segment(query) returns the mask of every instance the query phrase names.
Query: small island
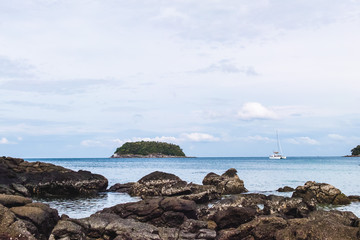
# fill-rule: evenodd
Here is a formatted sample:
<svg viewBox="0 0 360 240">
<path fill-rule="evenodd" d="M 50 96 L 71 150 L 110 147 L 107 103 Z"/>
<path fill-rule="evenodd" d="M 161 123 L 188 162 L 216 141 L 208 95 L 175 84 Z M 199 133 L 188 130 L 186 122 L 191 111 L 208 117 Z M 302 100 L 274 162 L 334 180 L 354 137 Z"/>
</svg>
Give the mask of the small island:
<svg viewBox="0 0 360 240">
<path fill-rule="evenodd" d="M 153 141 L 140 141 L 136 142 L 127 142 L 120 147 L 116 149 L 115 153 L 110 158 L 177 158 L 182 157 L 180 158 L 185 158 L 186 156 L 180 147 L 177 145 L 169 143 Z"/>
<path fill-rule="evenodd" d="M 360 157 L 360 145 L 357 146 L 351 150 L 351 155 L 347 155 L 344 157 Z"/>
</svg>

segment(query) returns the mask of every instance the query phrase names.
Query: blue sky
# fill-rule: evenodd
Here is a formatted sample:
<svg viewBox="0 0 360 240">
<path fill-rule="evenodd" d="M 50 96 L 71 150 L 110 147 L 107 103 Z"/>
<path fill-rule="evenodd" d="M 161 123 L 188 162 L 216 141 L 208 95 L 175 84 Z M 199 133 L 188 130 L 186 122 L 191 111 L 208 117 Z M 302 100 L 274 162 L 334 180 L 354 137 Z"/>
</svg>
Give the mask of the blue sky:
<svg viewBox="0 0 360 240">
<path fill-rule="evenodd" d="M 359 82 L 360 78 L 360 0 L 331 1 L 319 0 L 301 0 L 215 1 L 211 0 L 169 1 L 141 0 L 137 1 L 65 0 L 0 1 L 0 155 L 19 157 L 108 157 L 125 141 L 150 140 L 178 143 L 189 156 L 268 156 L 276 147 L 276 133 L 278 129 L 284 152 L 287 156 L 322 155 L 345 155 L 360 142 Z"/>
</svg>

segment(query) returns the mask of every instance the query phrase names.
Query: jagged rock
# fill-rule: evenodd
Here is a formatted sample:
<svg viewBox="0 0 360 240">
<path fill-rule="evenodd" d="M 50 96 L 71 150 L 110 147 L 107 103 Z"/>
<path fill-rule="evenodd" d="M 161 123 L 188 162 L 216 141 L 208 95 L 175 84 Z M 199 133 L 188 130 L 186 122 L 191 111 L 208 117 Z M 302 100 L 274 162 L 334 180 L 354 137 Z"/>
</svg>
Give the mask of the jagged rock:
<svg viewBox="0 0 360 240">
<path fill-rule="evenodd" d="M 0 157 L 0 193 L 15 194 L 25 196 L 33 195 L 42 196 L 65 196 L 86 195 L 90 195 L 106 189 L 108 182 L 106 178 L 100 175 L 91 173 L 87 171 L 81 171 L 76 172 L 62 167 L 47 163 L 39 162 L 27 162 L 22 159 L 6 157 Z"/>
<path fill-rule="evenodd" d="M 233 168 L 232 168 L 228 170 L 223 174 L 221 176 L 212 172 L 206 175 L 202 182 L 205 185 L 212 185 L 216 187 L 220 192 L 222 194 L 237 194 L 245 192 L 247 192 L 247 190 L 244 186 L 244 182 L 239 178 L 237 174 L 237 170 Z"/>
<path fill-rule="evenodd" d="M 120 204 L 111 208 L 105 209 L 87 218 L 79 219 L 68 219 L 59 221 L 52 232 L 49 240 L 68 239 L 142 239 L 215 239 L 216 235 L 216 231 L 208 228 L 206 222 L 193 219 L 195 211 L 195 203 L 191 201 L 179 199 L 175 197 L 148 199 L 136 203 L 126 204 Z"/>
<path fill-rule="evenodd" d="M 313 181 L 307 181 L 304 186 L 300 186 L 296 188 L 295 192 L 293 193 L 292 197 L 299 197 L 303 198 L 306 202 L 310 202 L 315 200 L 317 203 L 328 204 L 343 205 L 350 204 L 350 199 L 340 191 L 340 190 L 329 184 L 323 183 L 317 183 Z"/>
<path fill-rule="evenodd" d="M 270 215 L 273 214 L 279 214 L 283 215 L 287 218 L 299 218 L 306 217 L 310 212 L 316 210 L 316 206 L 312 201 L 312 205 L 309 205 L 309 202 L 305 202 L 302 198 L 290 198 L 278 196 L 271 195 L 267 197 L 267 200 L 264 205 L 264 214 Z"/>
<path fill-rule="evenodd" d="M 359 239 L 358 233 L 359 231 L 358 226 L 359 222 L 357 217 L 351 213 L 347 212 L 331 211 L 312 211 L 307 218 L 285 219 L 279 216 L 269 215 L 271 216 L 260 216 L 249 222 L 241 225 L 235 229 L 226 229 L 219 232 L 217 239 L 221 240 L 240 239 L 251 239 L 255 240 L 262 239 L 280 239 L 295 240 L 304 239 L 313 240 L 332 239 L 334 240 Z"/>
<path fill-rule="evenodd" d="M 287 186 L 283 186 L 285 187 L 282 187 L 276 190 L 279 192 L 293 192 L 295 189 L 291 187 Z"/>
</svg>

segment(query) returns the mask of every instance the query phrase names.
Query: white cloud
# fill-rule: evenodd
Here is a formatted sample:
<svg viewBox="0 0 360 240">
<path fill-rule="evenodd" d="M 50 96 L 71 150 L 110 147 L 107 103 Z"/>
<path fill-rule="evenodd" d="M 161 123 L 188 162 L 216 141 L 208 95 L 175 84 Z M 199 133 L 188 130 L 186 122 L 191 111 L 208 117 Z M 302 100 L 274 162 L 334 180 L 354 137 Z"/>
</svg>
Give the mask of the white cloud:
<svg viewBox="0 0 360 240">
<path fill-rule="evenodd" d="M 181 134 L 181 139 L 184 141 L 204 142 L 213 142 L 221 140 L 219 138 L 212 135 L 205 133 L 201 133 L 195 132 L 193 133 L 185 133 Z"/>
<path fill-rule="evenodd" d="M 337 134 L 328 134 L 328 137 L 335 140 L 343 140 L 346 138 L 344 136 Z"/>
<path fill-rule="evenodd" d="M 237 116 L 239 119 L 246 120 L 256 120 L 254 119 L 266 120 L 277 119 L 278 115 L 273 111 L 256 102 L 249 102 L 244 104 L 240 111 L 238 111 Z"/>
<path fill-rule="evenodd" d="M 0 139 L 0 144 L 10 144 L 10 143 L 7 138 L 4 137 Z"/>
<path fill-rule="evenodd" d="M 276 140 L 270 139 L 270 138 L 257 135 L 253 136 L 251 136 L 240 138 L 241 140 L 249 142 L 255 142 L 259 141 L 268 142 L 273 142 Z"/>
<path fill-rule="evenodd" d="M 294 138 L 288 139 L 286 141 L 292 144 L 302 144 L 315 145 L 319 145 L 320 143 L 316 140 L 309 137 L 298 137 Z"/>
</svg>

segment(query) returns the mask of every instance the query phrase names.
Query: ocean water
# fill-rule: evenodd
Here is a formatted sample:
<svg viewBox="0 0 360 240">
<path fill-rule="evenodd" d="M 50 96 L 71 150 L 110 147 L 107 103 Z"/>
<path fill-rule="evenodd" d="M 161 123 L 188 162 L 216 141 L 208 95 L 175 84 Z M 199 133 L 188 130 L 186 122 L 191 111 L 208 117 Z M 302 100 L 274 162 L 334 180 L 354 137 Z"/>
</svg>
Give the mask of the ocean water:
<svg viewBox="0 0 360 240">
<path fill-rule="evenodd" d="M 347 195 L 360 195 L 360 158 L 330 157 L 289 157 L 284 160 L 270 160 L 266 157 L 234 157 L 230 158 L 218 157 L 203 157 L 199 158 L 136 158 L 122 159 L 100 158 L 73 158 L 57 159 L 53 158 L 47 159 L 25 159 L 29 161 L 42 161 L 62 166 L 74 170 L 87 170 L 105 176 L 109 181 L 109 186 L 119 183 L 135 182 L 144 176 L 154 171 L 161 171 L 175 174 L 185 181 L 201 184 L 203 178 L 210 172 L 221 174 L 231 167 L 237 169 L 238 175 L 244 182 L 246 188 L 251 192 L 258 193 L 291 196 L 291 193 L 280 193 L 276 191 L 279 187 L 288 186 L 295 188 L 309 181 L 313 181 L 332 184 Z M 140 200 L 121 193 L 102 193 L 93 198 L 59 199 L 36 199 L 39 201 L 47 203 L 58 210 L 60 214 L 66 214 L 74 218 L 86 217 L 104 208 L 123 203 Z M 348 206 L 335 207 L 341 210 L 351 211 L 360 217 L 360 203 L 353 203 Z"/>
</svg>

